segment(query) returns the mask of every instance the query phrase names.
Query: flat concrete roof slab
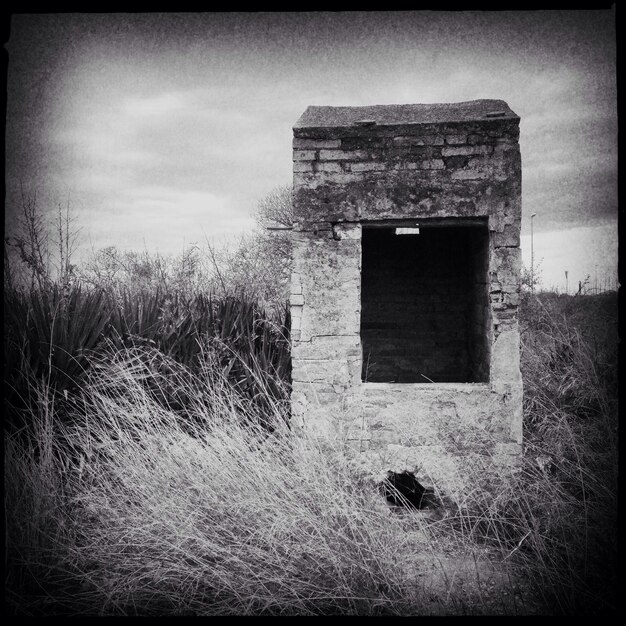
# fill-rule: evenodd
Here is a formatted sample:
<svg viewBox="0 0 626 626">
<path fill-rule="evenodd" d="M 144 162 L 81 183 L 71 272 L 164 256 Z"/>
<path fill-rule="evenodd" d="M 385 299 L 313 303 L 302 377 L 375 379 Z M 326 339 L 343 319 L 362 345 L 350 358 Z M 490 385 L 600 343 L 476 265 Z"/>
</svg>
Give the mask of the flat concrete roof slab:
<svg viewBox="0 0 626 626">
<path fill-rule="evenodd" d="M 504 100 L 482 99 L 456 103 L 425 104 L 381 105 L 352 107 L 336 106 L 309 106 L 294 126 L 294 130 L 309 128 L 330 128 L 361 127 L 365 128 L 376 126 L 412 125 L 497 120 L 520 120 Z"/>
</svg>

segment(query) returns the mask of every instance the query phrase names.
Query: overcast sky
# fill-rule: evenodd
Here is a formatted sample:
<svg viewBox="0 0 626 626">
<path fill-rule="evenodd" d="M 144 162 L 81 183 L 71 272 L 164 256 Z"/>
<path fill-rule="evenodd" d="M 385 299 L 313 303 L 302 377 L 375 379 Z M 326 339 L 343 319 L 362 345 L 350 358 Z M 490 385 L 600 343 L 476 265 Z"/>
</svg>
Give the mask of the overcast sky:
<svg viewBox="0 0 626 626">
<path fill-rule="evenodd" d="M 523 176 L 523 256 L 529 265 L 530 214 L 534 213 L 534 249 L 545 287 L 565 285 L 564 271 L 568 269 L 570 287 L 588 275 L 615 276 L 617 259 L 617 129 L 614 10 L 594 11 L 265 13 L 13 15 L 7 49 L 9 54 L 6 141 L 6 220 L 10 230 L 21 184 L 27 193 L 36 192 L 40 206 L 52 209 L 68 200 L 81 221 L 84 248 L 113 245 L 128 249 L 147 249 L 178 254 L 189 243 L 216 240 L 251 229 L 255 205 L 276 187 L 292 183 L 292 127 L 308 105 L 357 105 L 454 102 L 483 98 L 504 99 L 520 117 Z"/>
</svg>

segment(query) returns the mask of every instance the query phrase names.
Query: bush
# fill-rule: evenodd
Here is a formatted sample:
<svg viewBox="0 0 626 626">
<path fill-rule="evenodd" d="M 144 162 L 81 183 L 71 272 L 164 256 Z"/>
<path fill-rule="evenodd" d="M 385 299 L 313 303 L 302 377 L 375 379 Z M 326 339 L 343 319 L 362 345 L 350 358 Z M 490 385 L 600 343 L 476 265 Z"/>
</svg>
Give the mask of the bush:
<svg viewBox="0 0 626 626">
<path fill-rule="evenodd" d="M 43 385 L 53 394 L 71 391 L 75 388 L 86 365 L 89 353 L 98 345 L 110 316 L 110 304 L 103 291 L 99 290 L 86 291 L 77 286 L 66 289 L 55 283 L 46 288 L 24 291 L 4 289 L 4 386 L 5 416 L 10 424 L 17 428 L 24 427 L 36 398 L 31 397 L 31 391 Z"/>
<path fill-rule="evenodd" d="M 255 301 L 243 297 L 227 296 L 219 299 L 201 293 L 189 299 L 180 293 L 110 291 L 86 289 L 77 284 L 68 289 L 52 283 L 47 289 L 26 291 L 6 289 L 4 295 L 5 338 L 4 343 L 4 406 L 8 425 L 20 430 L 28 422 L 38 400 L 30 392 L 44 383 L 57 403 L 66 403 L 78 394 L 92 355 L 96 355 L 110 343 L 120 350 L 134 346 L 150 346 L 197 372 L 203 362 L 202 353 L 209 351 L 219 356 L 211 362 L 222 371 L 241 395 L 269 410 L 267 398 L 285 401 L 290 376 L 289 317 L 287 307 L 268 316 Z M 159 384 L 167 382 L 164 376 Z"/>
</svg>

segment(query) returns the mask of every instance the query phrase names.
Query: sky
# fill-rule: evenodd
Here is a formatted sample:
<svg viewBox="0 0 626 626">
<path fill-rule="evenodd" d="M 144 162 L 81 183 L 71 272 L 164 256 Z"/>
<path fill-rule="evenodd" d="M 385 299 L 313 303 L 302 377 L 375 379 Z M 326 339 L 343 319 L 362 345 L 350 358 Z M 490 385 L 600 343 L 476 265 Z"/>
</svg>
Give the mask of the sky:
<svg viewBox="0 0 626 626">
<path fill-rule="evenodd" d="M 543 286 L 565 288 L 565 270 L 570 290 L 589 275 L 591 282 L 616 281 L 618 256 L 616 50 L 614 9 L 603 8 L 591 11 L 458 11 L 356 12 L 13 14 L 6 48 L 8 55 L 5 179 L 5 230 L 11 232 L 22 193 L 35 194 L 42 210 L 53 212 L 69 203 L 80 227 L 81 254 L 114 244 L 117 248 L 180 254 L 186 245 L 229 241 L 254 228 L 254 209 L 275 187 L 292 184 L 292 126 L 309 105 L 360 106 L 364 105 L 455 102 L 486 98 L 503 99 L 519 117 L 523 186 L 522 255 L 529 267 L 532 213 L 534 257 Z"/>
</svg>

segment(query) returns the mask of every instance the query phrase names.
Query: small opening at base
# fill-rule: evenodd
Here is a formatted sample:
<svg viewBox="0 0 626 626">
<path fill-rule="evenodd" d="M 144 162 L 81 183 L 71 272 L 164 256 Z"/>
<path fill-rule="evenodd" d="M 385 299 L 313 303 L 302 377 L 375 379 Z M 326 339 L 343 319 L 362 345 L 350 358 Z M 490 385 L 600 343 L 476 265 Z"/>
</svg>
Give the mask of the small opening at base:
<svg viewBox="0 0 626 626">
<path fill-rule="evenodd" d="M 420 510 L 423 509 L 436 508 L 441 504 L 435 494 L 433 489 L 424 487 L 417 479 L 413 473 L 408 471 L 397 473 L 389 471 L 382 485 L 382 491 L 388 503 L 394 506 L 409 508 Z"/>
</svg>

